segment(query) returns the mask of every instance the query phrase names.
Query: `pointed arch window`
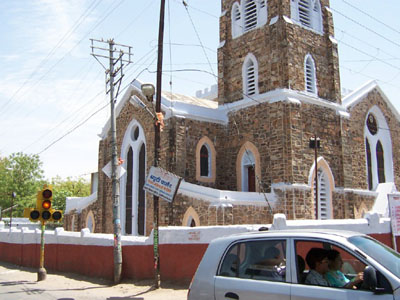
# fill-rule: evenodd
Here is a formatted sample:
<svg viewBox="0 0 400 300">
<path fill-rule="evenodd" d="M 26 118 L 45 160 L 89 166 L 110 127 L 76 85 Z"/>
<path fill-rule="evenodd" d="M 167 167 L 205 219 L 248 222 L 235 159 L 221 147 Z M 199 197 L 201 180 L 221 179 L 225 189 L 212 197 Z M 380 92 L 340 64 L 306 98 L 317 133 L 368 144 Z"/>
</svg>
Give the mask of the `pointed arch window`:
<svg viewBox="0 0 400 300">
<path fill-rule="evenodd" d="M 211 176 L 210 175 L 209 170 L 210 172 L 210 159 L 209 150 L 206 143 L 201 147 L 200 154 L 200 176 L 207 177 Z"/>
<path fill-rule="evenodd" d="M 323 220 L 332 218 L 332 213 L 329 185 L 328 179 L 326 174 L 322 169 L 318 169 L 318 186 L 319 184 L 318 193 L 319 195 L 318 200 L 318 217 Z M 315 187 L 315 182 L 314 185 Z"/>
<path fill-rule="evenodd" d="M 125 191 L 125 233 L 128 234 L 132 234 L 132 195 L 133 187 L 132 189 L 133 183 L 133 152 L 132 147 L 129 147 L 129 150 L 127 156 L 127 177 Z"/>
<path fill-rule="evenodd" d="M 208 137 L 204 136 L 205 137 L 201 138 L 196 147 L 196 180 L 203 182 L 212 183 L 210 182 L 215 182 L 216 174 L 216 152 L 212 142 Z"/>
<path fill-rule="evenodd" d="M 257 6 L 255 0 L 245 0 L 244 9 L 244 31 L 246 32 L 257 27 Z"/>
<path fill-rule="evenodd" d="M 380 183 L 391 182 L 395 181 L 394 175 L 393 158 L 391 135 L 391 131 L 386 120 L 385 116 L 377 105 L 373 105 L 366 115 L 364 126 L 364 135 L 366 142 L 366 151 L 365 155 L 366 165 L 366 176 L 368 188 L 371 190 L 375 190 Z"/>
<path fill-rule="evenodd" d="M 317 93 L 316 82 L 316 77 L 315 64 L 313 59 L 311 55 L 307 55 L 305 59 L 305 65 L 304 69 L 305 75 L 305 90 L 310 93 L 316 94 Z"/>
<path fill-rule="evenodd" d="M 231 14 L 232 37 L 235 38 L 247 32 L 259 27 L 264 26 L 267 22 L 268 17 L 267 10 L 268 4 L 267 0 L 242 0 L 240 5 L 238 0 L 232 5 Z"/>
<path fill-rule="evenodd" d="M 236 162 L 237 187 L 238 191 L 249 192 L 257 192 L 260 188 L 259 184 L 261 179 L 260 160 L 260 155 L 258 150 L 256 146 L 251 142 L 247 141 L 242 146 L 239 151 Z"/>
<path fill-rule="evenodd" d="M 312 29 L 322 34 L 322 15 L 320 1 L 318 0 L 291 0 L 291 17 L 295 22 L 308 29 Z"/>
<path fill-rule="evenodd" d="M 143 187 L 145 183 L 145 174 L 146 170 L 145 165 L 145 152 L 146 154 L 145 146 L 143 143 L 140 148 L 139 155 L 139 159 L 138 182 L 138 205 L 137 210 L 138 208 L 137 216 L 138 214 L 137 221 L 138 235 L 145 235 L 145 192 L 143 188 Z"/>
<path fill-rule="evenodd" d="M 242 191 L 251 192 L 255 192 L 256 190 L 256 186 L 255 165 L 255 159 L 253 154 L 251 151 L 247 150 L 242 159 Z"/>
<path fill-rule="evenodd" d="M 298 6 L 299 20 L 301 24 L 307 27 L 312 27 L 311 16 L 311 4 L 309 0 L 299 0 Z"/>
<path fill-rule="evenodd" d="M 132 120 L 125 132 L 121 147 L 121 157 L 123 160 L 123 166 L 126 171 L 126 173 L 120 177 L 120 210 L 121 228 L 122 234 L 133 235 L 146 235 L 146 203 L 145 199 L 146 193 L 143 189 L 143 187 L 146 175 L 146 156 L 145 137 L 143 129 L 136 120 Z"/>
<path fill-rule="evenodd" d="M 380 141 L 378 141 L 377 144 L 376 149 L 378 176 L 378 182 L 381 183 L 382 183 L 386 182 L 385 177 L 384 157 L 384 151 L 382 145 Z"/>
<path fill-rule="evenodd" d="M 312 196 L 317 209 L 316 211 L 316 215 L 318 219 L 329 219 L 333 218 L 332 194 L 334 187 L 334 180 L 333 175 L 330 168 L 328 164 L 324 158 L 318 158 L 318 168 L 317 172 L 318 180 L 318 194 L 315 183 L 315 164 L 311 170 L 309 180 L 312 187 Z"/>
<path fill-rule="evenodd" d="M 367 167 L 368 185 L 368 189 L 371 190 L 373 189 L 373 181 L 372 168 L 371 151 L 370 145 L 368 140 L 366 137 L 366 149 Z"/>
<path fill-rule="evenodd" d="M 253 54 L 249 54 L 246 58 L 243 65 L 242 71 L 244 90 L 244 94 L 248 96 L 258 94 L 258 67 L 256 59 Z"/>
<path fill-rule="evenodd" d="M 242 32 L 242 21 L 240 8 L 238 3 L 237 2 L 233 4 L 231 16 L 232 28 L 232 37 L 235 38 L 241 34 Z"/>
</svg>

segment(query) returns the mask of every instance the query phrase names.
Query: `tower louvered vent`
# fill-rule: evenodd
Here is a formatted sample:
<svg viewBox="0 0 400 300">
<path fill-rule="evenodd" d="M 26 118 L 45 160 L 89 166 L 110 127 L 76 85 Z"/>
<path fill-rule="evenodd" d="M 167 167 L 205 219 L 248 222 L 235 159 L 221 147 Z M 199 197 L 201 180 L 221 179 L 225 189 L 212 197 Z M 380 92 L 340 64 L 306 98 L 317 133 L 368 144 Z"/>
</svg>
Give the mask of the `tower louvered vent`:
<svg viewBox="0 0 400 300">
<path fill-rule="evenodd" d="M 244 13 L 244 17 L 245 25 L 244 27 L 245 31 L 248 31 L 256 27 L 257 25 L 257 8 L 256 4 L 254 0 L 247 0 L 245 4 Z"/>
</svg>

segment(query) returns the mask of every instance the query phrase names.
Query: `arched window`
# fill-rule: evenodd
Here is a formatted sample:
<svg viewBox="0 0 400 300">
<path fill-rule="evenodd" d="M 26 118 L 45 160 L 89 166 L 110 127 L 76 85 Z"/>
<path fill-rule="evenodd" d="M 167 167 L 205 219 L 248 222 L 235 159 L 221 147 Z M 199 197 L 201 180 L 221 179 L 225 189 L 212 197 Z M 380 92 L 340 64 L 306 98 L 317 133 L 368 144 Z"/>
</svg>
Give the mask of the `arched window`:
<svg viewBox="0 0 400 300">
<path fill-rule="evenodd" d="M 216 152 L 212 142 L 208 137 L 202 137 L 198 143 L 196 149 L 196 180 L 202 182 L 206 182 L 210 183 L 215 181 L 216 175 Z"/>
<path fill-rule="evenodd" d="M 377 142 L 376 150 L 377 162 L 378 180 L 379 183 L 384 183 L 385 181 L 385 176 L 384 157 L 384 151 L 382 145 L 380 141 Z"/>
<path fill-rule="evenodd" d="M 312 23 L 311 8 L 311 4 L 309 0 L 299 0 L 298 7 L 299 20 L 301 24 L 307 27 L 312 27 Z"/>
<path fill-rule="evenodd" d="M 259 27 L 265 25 L 267 22 L 267 1 L 265 0 L 258 0 L 258 8 L 257 25 Z"/>
<path fill-rule="evenodd" d="M 256 191 L 255 187 L 256 187 L 255 166 L 255 161 L 253 153 L 251 151 L 247 150 L 245 154 L 243 155 L 242 160 L 242 191 L 249 192 L 254 192 Z"/>
<path fill-rule="evenodd" d="M 231 17 L 232 27 L 232 37 L 235 38 L 241 34 L 243 30 L 242 25 L 242 21 L 240 8 L 238 3 L 236 2 L 235 2 L 232 7 Z"/>
<path fill-rule="evenodd" d="M 199 226 L 200 226 L 200 219 L 197 213 L 191 205 L 186 211 L 183 218 L 182 222 L 182 226 L 194 227 Z"/>
<path fill-rule="evenodd" d="M 239 191 L 248 192 L 254 192 L 259 191 L 259 184 L 258 180 L 261 178 L 260 163 L 260 156 L 258 151 L 256 147 L 250 142 L 246 142 L 241 148 L 238 155 L 236 163 L 237 171 L 237 183 Z"/>
<path fill-rule="evenodd" d="M 332 218 L 331 196 L 329 183 L 328 180 L 327 174 L 321 169 L 319 169 L 318 172 L 318 219 L 328 219 Z M 315 180 L 314 182 L 314 188 L 315 186 Z"/>
<path fill-rule="evenodd" d="M 231 15 L 232 37 L 235 38 L 246 32 L 265 25 L 267 22 L 268 17 L 267 10 L 267 0 L 242 0 L 241 5 L 236 1 L 232 6 Z"/>
<path fill-rule="evenodd" d="M 210 175 L 209 170 L 210 172 L 210 160 L 209 151 L 206 143 L 201 147 L 200 154 L 200 176 L 207 177 L 211 176 Z"/>
<path fill-rule="evenodd" d="M 145 235 L 145 192 L 143 188 L 143 187 L 145 183 L 145 174 L 146 170 L 145 159 L 146 152 L 144 143 L 142 144 L 140 148 L 139 154 L 139 158 L 138 181 L 138 185 L 137 208 L 137 227 L 138 235 Z"/>
<path fill-rule="evenodd" d="M 310 93 L 316 94 L 317 93 L 316 80 L 316 75 L 315 64 L 313 58 L 308 54 L 305 58 L 304 68 L 305 80 L 305 90 Z"/>
<path fill-rule="evenodd" d="M 258 67 L 256 59 L 254 55 L 250 53 L 246 58 L 244 62 L 242 70 L 243 86 L 244 86 L 243 93 L 248 96 L 258 94 Z"/>
<path fill-rule="evenodd" d="M 366 149 L 367 167 L 368 185 L 368 189 L 371 190 L 373 189 L 373 181 L 372 168 L 371 151 L 370 145 L 367 137 L 366 140 Z"/>
<path fill-rule="evenodd" d="M 321 6 L 319 0 L 291 0 L 291 17 L 295 22 L 308 29 L 312 29 L 322 34 L 322 17 Z"/>
<path fill-rule="evenodd" d="M 129 147 L 129 150 L 127 156 L 127 176 L 125 194 L 125 233 L 128 234 L 132 234 L 132 197 L 133 190 L 132 186 L 133 182 L 132 177 L 133 179 L 133 152 L 132 147 Z"/>
<path fill-rule="evenodd" d="M 309 181 L 312 188 L 313 199 L 317 208 L 318 206 L 317 217 L 319 219 L 329 219 L 333 218 L 332 194 L 334 187 L 334 182 L 333 175 L 329 166 L 325 159 L 321 157 L 322 158 L 318 158 L 317 164 L 318 170 L 317 177 L 318 175 L 318 193 L 316 193 L 315 176 L 315 164 L 312 166 L 309 177 Z M 318 200 L 316 198 L 318 194 Z"/>
<path fill-rule="evenodd" d="M 257 8 L 256 1 L 254 0 L 245 0 L 244 3 L 244 8 L 243 12 L 244 18 L 244 31 L 246 32 L 257 27 Z"/>
<path fill-rule="evenodd" d="M 95 220 L 93 212 L 90 210 L 86 217 L 86 222 L 85 227 L 89 229 L 91 233 L 94 233 L 95 231 Z"/>
<path fill-rule="evenodd" d="M 146 214 L 146 209 L 145 192 L 143 188 L 146 175 L 146 156 L 145 135 L 143 130 L 139 123 L 135 120 L 132 120 L 125 133 L 121 148 L 121 153 L 120 155 L 123 161 L 123 168 L 127 171 L 120 179 L 120 213 L 122 234 L 137 235 L 145 235 L 146 232 L 145 227 L 146 222 L 145 218 Z"/>
<path fill-rule="evenodd" d="M 366 151 L 365 155 L 366 165 L 366 176 L 368 188 L 374 191 L 379 183 L 394 182 L 394 175 L 391 133 L 387 123 L 385 117 L 379 107 L 375 105 L 369 111 L 366 115 L 364 126 L 364 136 L 366 143 Z"/>
</svg>

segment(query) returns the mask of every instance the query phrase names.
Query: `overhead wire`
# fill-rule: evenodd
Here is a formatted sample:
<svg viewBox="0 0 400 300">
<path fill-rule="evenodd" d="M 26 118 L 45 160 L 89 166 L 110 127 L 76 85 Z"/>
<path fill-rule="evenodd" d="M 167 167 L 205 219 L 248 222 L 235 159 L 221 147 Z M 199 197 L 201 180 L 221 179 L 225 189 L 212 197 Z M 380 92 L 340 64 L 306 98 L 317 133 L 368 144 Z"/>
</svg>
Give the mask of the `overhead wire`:
<svg viewBox="0 0 400 300">
<path fill-rule="evenodd" d="M 85 11 L 78 19 L 75 23 L 70 29 L 58 42 L 46 56 L 46 57 L 41 60 L 41 61 L 28 77 L 18 89 L 14 93 L 7 102 L 3 104 L 4 105 L 0 107 L 0 116 L 2 110 L 9 105 L 14 98 L 25 86 L 39 71 L 46 63 L 51 56 L 62 46 L 65 41 L 70 35 L 76 31 L 79 26 L 87 17 L 90 13 L 92 11 L 97 7 L 100 2 L 99 2 L 93 7 L 92 7 L 95 3 L 95 2 L 100 0 L 94 0 Z"/>
</svg>

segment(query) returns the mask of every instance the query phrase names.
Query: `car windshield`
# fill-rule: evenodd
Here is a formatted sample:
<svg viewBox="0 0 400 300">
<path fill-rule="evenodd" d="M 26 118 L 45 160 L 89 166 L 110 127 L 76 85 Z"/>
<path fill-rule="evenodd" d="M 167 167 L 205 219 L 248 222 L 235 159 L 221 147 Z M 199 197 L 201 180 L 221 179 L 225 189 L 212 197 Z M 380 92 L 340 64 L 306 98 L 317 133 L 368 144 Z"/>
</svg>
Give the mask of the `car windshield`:
<svg viewBox="0 0 400 300">
<path fill-rule="evenodd" d="M 355 236 L 348 239 L 349 242 L 356 246 L 368 255 L 377 261 L 388 270 L 398 277 L 400 279 L 400 254 L 395 251 L 389 247 L 371 238 L 366 236 Z"/>
</svg>

